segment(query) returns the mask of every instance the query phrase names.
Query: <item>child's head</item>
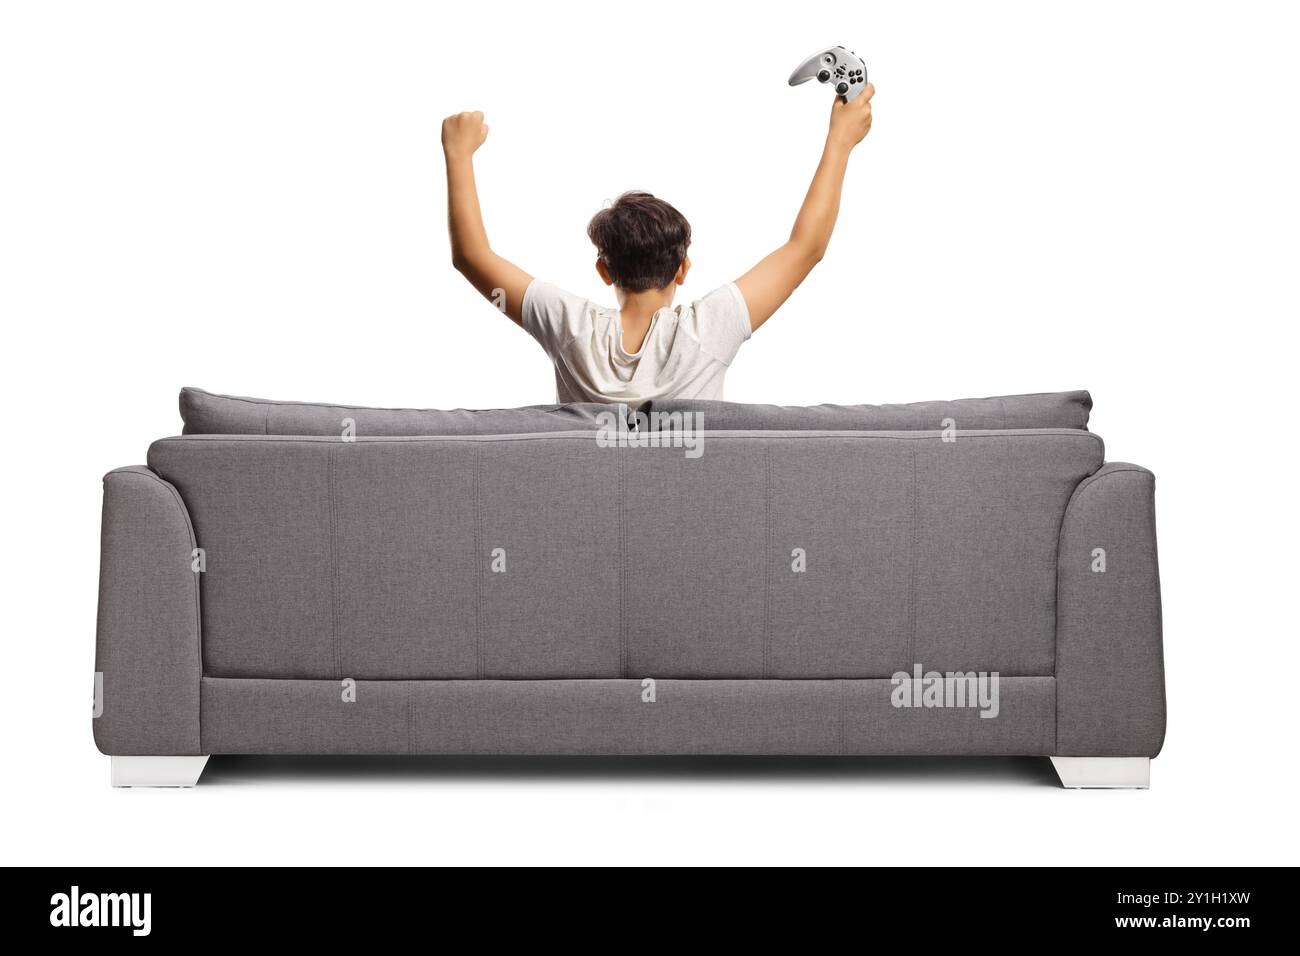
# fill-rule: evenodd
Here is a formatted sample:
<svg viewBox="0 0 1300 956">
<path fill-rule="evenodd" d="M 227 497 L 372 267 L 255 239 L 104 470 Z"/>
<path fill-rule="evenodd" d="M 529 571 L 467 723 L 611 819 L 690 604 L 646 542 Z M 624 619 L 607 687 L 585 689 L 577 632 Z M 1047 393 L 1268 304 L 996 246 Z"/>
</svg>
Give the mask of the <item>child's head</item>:
<svg viewBox="0 0 1300 956">
<path fill-rule="evenodd" d="M 621 195 L 613 205 L 598 212 L 588 224 L 588 235 L 598 251 L 597 269 L 604 281 L 616 287 L 620 292 L 633 293 L 664 289 L 684 282 L 690 264 L 687 253 L 691 238 L 691 228 L 684 216 L 670 204 L 646 192 L 630 191 Z"/>
</svg>

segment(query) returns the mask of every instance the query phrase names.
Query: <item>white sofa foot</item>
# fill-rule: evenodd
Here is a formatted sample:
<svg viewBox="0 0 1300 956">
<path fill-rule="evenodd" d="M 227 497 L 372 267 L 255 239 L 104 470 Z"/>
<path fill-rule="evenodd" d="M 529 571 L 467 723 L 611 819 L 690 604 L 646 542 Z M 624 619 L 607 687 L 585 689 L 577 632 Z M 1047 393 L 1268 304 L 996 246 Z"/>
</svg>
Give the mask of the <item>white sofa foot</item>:
<svg viewBox="0 0 1300 956">
<path fill-rule="evenodd" d="M 203 756 L 111 756 L 111 781 L 113 787 L 195 787 L 209 757 Z"/>
<path fill-rule="evenodd" d="M 1147 789 L 1150 785 L 1150 757 L 1079 757 L 1051 756 L 1051 760 L 1063 786 L 1067 788 L 1134 789 Z"/>
</svg>

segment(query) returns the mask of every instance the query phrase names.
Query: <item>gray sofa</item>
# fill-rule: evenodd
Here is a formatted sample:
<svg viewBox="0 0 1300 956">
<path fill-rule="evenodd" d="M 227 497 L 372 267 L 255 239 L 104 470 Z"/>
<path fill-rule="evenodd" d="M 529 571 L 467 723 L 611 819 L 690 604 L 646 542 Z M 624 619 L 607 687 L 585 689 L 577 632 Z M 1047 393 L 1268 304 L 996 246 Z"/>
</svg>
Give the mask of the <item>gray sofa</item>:
<svg viewBox="0 0 1300 956">
<path fill-rule="evenodd" d="M 210 754 L 485 754 L 1040 755 L 1052 758 L 1066 786 L 1144 787 L 1164 737 L 1165 711 L 1152 473 L 1135 465 L 1104 462 L 1102 439 L 1087 430 L 1090 397 L 1078 392 L 888 406 L 775 407 L 706 402 L 652 402 L 638 413 L 600 405 L 446 412 L 267 402 L 185 390 L 180 399 L 186 434 L 153 443 L 147 463 L 105 476 L 93 734 L 119 785 L 193 785 Z"/>
</svg>

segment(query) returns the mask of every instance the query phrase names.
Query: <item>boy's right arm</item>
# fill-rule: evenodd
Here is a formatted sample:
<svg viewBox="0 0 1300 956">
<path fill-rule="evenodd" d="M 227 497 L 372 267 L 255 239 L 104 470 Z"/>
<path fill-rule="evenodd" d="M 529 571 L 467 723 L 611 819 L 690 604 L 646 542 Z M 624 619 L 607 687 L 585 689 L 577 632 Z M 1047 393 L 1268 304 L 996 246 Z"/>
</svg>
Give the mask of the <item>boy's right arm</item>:
<svg viewBox="0 0 1300 956">
<path fill-rule="evenodd" d="M 837 219 L 844 176 L 851 151 L 869 132 L 872 120 L 870 100 L 874 94 L 874 85 L 869 85 L 850 103 L 837 96 L 833 100 L 830 127 L 822 157 L 788 241 L 735 282 L 749 310 L 751 330 L 756 330 L 778 309 L 824 255 Z"/>
<path fill-rule="evenodd" d="M 532 280 L 530 275 L 492 250 L 483 224 L 473 168 L 473 154 L 486 139 L 488 130 L 480 111 L 455 114 L 443 121 L 441 138 L 445 156 L 447 174 L 449 227 L 453 265 L 477 290 L 516 323 L 521 325 L 524 294 Z"/>
</svg>

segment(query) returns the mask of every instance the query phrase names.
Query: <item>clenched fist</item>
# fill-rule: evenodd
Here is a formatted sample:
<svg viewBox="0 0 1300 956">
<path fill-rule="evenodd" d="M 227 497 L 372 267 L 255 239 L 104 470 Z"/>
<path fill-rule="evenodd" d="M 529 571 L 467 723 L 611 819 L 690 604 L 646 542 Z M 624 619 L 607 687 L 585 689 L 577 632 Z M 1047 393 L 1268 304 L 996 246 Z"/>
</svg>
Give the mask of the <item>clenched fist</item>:
<svg viewBox="0 0 1300 956">
<path fill-rule="evenodd" d="M 480 112 L 463 112 L 448 117 L 442 122 L 441 139 L 445 154 L 448 159 L 469 157 L 485 142 L 488 132 L 488 127 L 484 122 L 484 114 Z"/>
<path fill-rule="evenodd" d="M 840 97 L 834 97 L 828 139 L 850 149 L 862 141 L 869 131 L 872 124 L 871 100 L 875 91 L 874 84 L 868 83 L 862 92 L 851 101 L 846 102 Z"/>
</svg>

